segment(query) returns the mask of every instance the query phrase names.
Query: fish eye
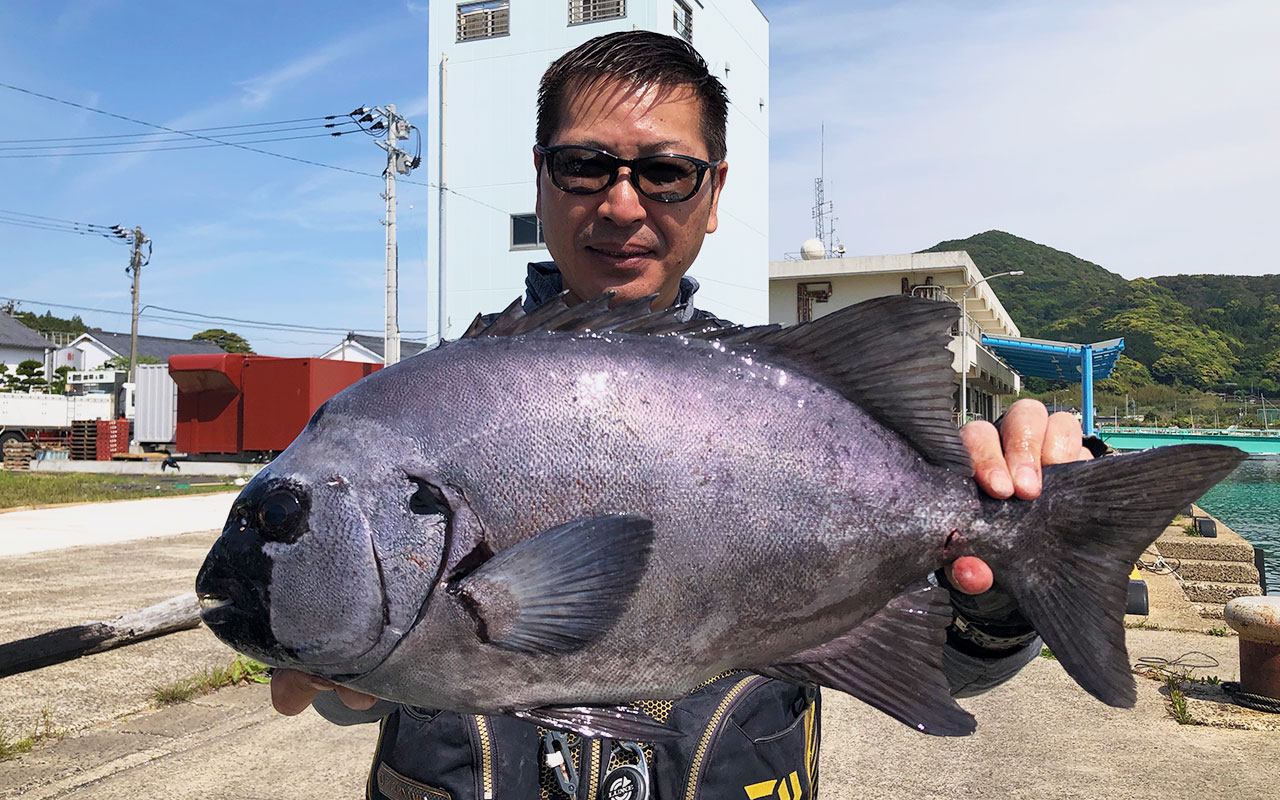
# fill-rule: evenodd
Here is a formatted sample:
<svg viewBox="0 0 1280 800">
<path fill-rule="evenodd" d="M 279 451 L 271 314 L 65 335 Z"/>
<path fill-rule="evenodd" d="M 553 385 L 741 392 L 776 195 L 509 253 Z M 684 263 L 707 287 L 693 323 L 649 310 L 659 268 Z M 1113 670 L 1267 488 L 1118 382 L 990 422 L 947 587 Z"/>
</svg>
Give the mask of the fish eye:
<svg viewBox="0 0 1280 800">
<path fill-rule="evenodd" d="M 277 489 L 265 495 L 259 504 L 259 518 L 264 538 L 282 540 L 296 538 L 289 536 L 302 510 L 300 501 L 292 492 L 285 489 Z"/>
<path fill-rule="evenodd" d="M 451 511 L 443 494 L 438 488 L 420 479 L 410 477 L 410 481 L 416 486 L 416 491 L 409 497 L 409 508 L 412 513 L 419 515 L 428 515 L 449 516 Z"/>
</svg>

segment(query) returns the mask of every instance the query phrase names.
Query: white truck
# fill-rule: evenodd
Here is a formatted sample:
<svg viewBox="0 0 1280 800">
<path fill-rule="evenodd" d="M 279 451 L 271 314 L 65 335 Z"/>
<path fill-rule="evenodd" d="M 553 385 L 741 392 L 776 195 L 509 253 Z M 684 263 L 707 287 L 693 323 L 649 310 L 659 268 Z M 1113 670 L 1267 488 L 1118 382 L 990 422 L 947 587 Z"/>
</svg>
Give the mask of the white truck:
<svg viewBox="0 0 1280 800">
<path fill-rule="evenodd" d="M 123 416 L 133 421 L 133 442 L 148 450 L 165 449 L 175 441 L 177 386 L 169 375 L 167 364 L 139 364 L 136 384 L 127 382 L 124 370 L 102 370 L 71 372 L 68 376 L 67 395 L 32 393 L 0 393 L 0 448 L 9 440 L 55 443 L 68 441 L 73 421 L 111 419 Z"/>
</svg>

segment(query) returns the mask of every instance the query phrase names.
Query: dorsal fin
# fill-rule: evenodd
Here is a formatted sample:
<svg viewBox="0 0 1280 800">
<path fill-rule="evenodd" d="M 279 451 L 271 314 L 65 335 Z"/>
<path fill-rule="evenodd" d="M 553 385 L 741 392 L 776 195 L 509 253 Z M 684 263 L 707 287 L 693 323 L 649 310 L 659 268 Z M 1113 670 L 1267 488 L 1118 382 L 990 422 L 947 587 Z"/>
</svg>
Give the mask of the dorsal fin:
<svg viewBox="0 0 1280 800">
<path fill-rule="evenodd" d="M 723 330 L 720 326 L 706 320 L 682 321 L 678 316 L 685 306 L 675 306 L 655 312 L 649 309 L 656 294 L 628 301 L 614 308 L 608 307 L 615 293 L 609 292 L 570 307 L 565 301 L 567 290 L 526 315 L 519 299 L 515 300 L 490 322 L 486 323 L 484 317 L 478 316 L 461 338 L 475 338 L 518 335 L 540 332 L 620 332 L 652 335 Z"/>
<path fill-rule="evenodd" d="M 899 433 L 929 462 L 971 476 L 973 464 L 952 420 L 953 377 L 952 354 L 947 347 L 959 310 L 955 304 L 900 295 L 876 298 L 843 308 L 812 322 L 770 331 L 742 342 L 765 351 L 770 356 L 794 363 L 803 371 L 830 384 L 885 425 Z"/>
</svg>

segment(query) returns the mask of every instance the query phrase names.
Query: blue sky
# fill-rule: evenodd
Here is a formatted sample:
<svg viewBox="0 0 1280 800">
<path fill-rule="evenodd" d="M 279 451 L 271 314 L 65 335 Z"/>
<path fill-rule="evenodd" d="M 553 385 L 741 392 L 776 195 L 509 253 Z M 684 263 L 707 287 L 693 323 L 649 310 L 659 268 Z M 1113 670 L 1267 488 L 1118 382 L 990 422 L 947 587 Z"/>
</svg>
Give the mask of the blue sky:
<svg viewBox="0 0 1280 800">
<path fill-rule="evenodd" d="M 1253 274 L 1278 271 L 1267 258 L 1279 211 L 1280 131 L 1280 4 L 1269 0 L 1202 2 L 784 2 L 757 0 L 771 22 L 771 258 L 780 258 L 812 234 L 812 190 L 819 167 L 819 125 L 826 122 L 825 195 L 834 203 L 838 236 L 851 254 L 907 252 L 996 227 L 1074 253 L 1126 276 L 1204 272 Z M 173 322 L 158 308 L 143 312 L 142 333 L 183 337 L 214 324 L 243 333 L 260 353 L 314 355 L 342 338 L 338 331 L 381 328 L 383 299 L 382 152 L 363 134 L 248 145 L 365 174 L 357 175 L 223 147 L 128 154 L 0 159 L 0 221 L 40 220 L 15 213 L 97 224 L 141 225 L 156 249 L 143 279 L 143 303 L 212 315 L 331 328 L 336 332 L 267 330 L 240 323 Z M 295 120 L 300 130 L 240 137 L 244 141 L 324 132 L 314 118 L 390 102 L 419 126 L 426 124 L 426 6 L 418 3 L 178 3 L 86 1 L 36 3 L 7 0 L 0 26 L 0 83 L 181 130 Z M 21 308 L 42 313 L 51 301 L 121 313 L 52 309 L 110 330 L 128 330 L 127 248 L 103 239 L 0 223 L 0 295 L 28 299 Z M 60 138 L 149 133 L 152 129 L 0 87 L 3 148 L 88 143 Z M 427 329 L 425 187 L 400 182 L 401 329 Z M 1 156 L 56 152 L 8 149 Z"/>
</svg>

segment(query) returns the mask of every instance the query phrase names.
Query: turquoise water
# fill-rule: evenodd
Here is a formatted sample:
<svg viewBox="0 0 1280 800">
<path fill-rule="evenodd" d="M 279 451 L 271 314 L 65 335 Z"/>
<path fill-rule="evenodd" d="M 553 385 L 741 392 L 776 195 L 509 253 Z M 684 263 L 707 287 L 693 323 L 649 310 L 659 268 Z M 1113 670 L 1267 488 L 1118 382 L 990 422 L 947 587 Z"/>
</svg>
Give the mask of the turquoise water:
<svg viewBox="0 0 1280 800">
<path fill-rule="evenodd" d="M 1280 456 L 1251 456 L 1226 479 L 1208 492 L 1197 504 L 1248 540 L 1265 554 L 1269 594 L 1280 595 Z"/>
</svg>

